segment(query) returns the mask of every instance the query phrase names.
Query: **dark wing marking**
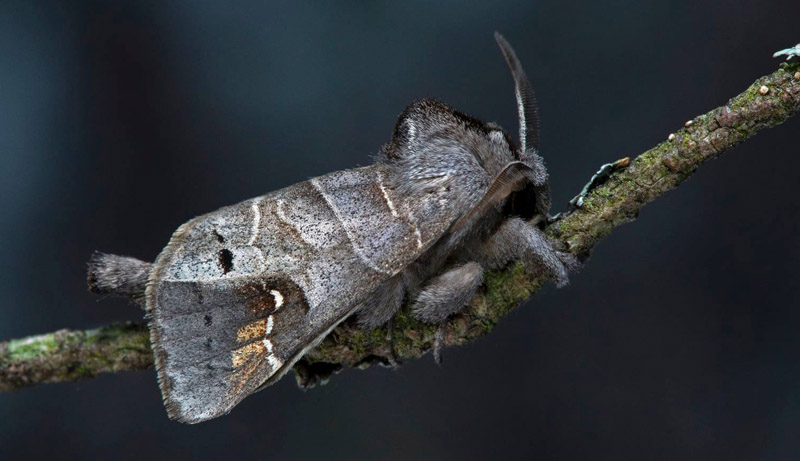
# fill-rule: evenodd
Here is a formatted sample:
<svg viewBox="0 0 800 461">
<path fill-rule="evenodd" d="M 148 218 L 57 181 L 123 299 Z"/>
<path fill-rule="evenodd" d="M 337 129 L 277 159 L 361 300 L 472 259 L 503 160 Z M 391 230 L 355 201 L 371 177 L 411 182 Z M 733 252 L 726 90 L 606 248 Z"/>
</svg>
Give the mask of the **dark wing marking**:
<svg viewBox="0 0 800 461">
<path fill-rule="evenodd" d="M 499 32 L 495 32 L 494 37 L 500 48 L 511 71 L 515 85 L 515 91 L 519 116 L 519 124 L 521 151 L 524 152 L 530 148 L 538 151 L 540 142 L 539 127 L 539 121 L 538 106 L 533 87 L 524 70 L 513 49 L 503 36 Z"/>
</svg>

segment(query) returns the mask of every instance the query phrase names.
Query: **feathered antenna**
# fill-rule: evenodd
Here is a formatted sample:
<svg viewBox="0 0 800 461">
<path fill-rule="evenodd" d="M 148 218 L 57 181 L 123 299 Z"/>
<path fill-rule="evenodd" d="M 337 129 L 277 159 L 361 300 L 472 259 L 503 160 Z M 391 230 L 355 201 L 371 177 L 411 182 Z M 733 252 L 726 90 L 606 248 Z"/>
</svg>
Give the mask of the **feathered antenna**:
<svg viewBox="0 0 800 461">
<path fill-rule="evenodd" d="M 522 153 L 530 149 L 538 151 L 540 139 L 538 106 L 533 87 L 528 78 L 512 47 L 499 32 L 495 32 L 494 37 L 500 48 L 511 71 L 515 85 L 515 93 L 517 102 L 519 118 L 519 136 Z"/>
</svg>

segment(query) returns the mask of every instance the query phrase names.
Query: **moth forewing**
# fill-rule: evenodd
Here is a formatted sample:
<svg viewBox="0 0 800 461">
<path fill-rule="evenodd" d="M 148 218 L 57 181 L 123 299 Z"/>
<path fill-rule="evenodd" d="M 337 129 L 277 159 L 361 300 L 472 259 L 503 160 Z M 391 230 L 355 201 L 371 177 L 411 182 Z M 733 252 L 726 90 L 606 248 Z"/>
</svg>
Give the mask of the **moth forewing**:
<svg viewBox="0 0 800 461">
<path fill-rule="evenodd" d="M 170 416 L 184 422 L 198 422 L 223 414 L 263 384 L 274 382 L 357 306 L 380 283 L 399 272 L 434 243 L 460 212 L 441 197 L 429 193 L 424 202 L 410 203 L 387 182 L 385 165 L 372 166 L 328 174 L 194 219 L 182 226 L 156 261 L 147 292 L 151 334 L 162 391 Z M 430 222 L 430 216 L 437 216 L 436 222 Z"/>
</svg>

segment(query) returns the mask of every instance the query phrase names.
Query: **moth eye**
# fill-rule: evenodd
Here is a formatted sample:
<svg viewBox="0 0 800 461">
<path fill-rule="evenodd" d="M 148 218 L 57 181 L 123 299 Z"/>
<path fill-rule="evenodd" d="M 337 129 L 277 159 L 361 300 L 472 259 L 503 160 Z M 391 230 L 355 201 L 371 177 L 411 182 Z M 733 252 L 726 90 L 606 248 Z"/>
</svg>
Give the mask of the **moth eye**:
<svg viewBox="0 0 800 461">
<path fill-rule="evenodd" d="M 220 267 L 222 268 L 223 274 L 226 274 L 232 270 L 233 270 L 233 255 L 231 251 L 227 249 L 224 249 L 219 252 L 218 256 L 219 262 Z"/>
</svg>

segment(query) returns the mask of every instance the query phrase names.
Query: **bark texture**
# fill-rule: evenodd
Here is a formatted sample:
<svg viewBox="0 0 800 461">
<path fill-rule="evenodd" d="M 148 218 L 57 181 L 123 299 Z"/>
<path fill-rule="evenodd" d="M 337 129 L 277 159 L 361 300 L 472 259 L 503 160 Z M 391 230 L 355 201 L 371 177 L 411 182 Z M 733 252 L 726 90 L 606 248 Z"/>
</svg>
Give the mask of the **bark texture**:
<svg viewBox="0 0 800 461">
<path fill-rule="evenodd" d="M 731 99 L 728 103 L 688 122 L 663 142 L 635 158 L 628 167 L 616 173 L 589 194 L 580 209 L 547 226 L 546 231 L 563 250 L 585 256 L 597 242 L 618 226 L 635 219 L 642 207 L 686 180 L 699 166 L 766 128 L 780 124 L 800 110 L 800 63 L 796 62 L 785 63 L 775 72 L 756 80 L 747 90 Z M 85 331 L 66 330 L 0 343 L 0 390 L 12 390 L 39 383 L 66 381 L 94 376 L 99 373 L 150 368 L 153 362 L 146 325 L 129 323 L 112 325 Z M 420 357 L 432 348 L 436 328 L 416 321 L 403 309 L 390 325 L 374 331 L 363 331 L 350 322 L 340 326 L 295 366 L 297 382 L 302 386 L 313 386 L 344 366 L 365 367 L 373 363 L 392 364 L 396 361 Z M 444 346 L 463 344 L 488 333 L 502 317 L 539 289 L 546 280 L 528 276 L 520 264 L 513 264 L 505 270 L 487 272 L 484 285 L 465 311 L 453 317 L 447 324 Z"/>
</svg>

